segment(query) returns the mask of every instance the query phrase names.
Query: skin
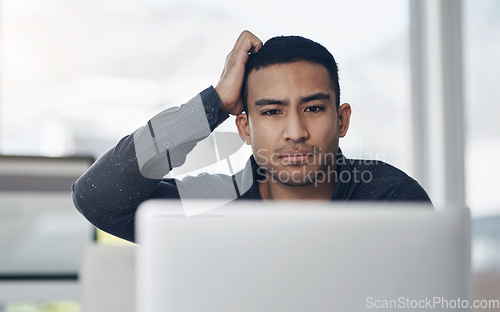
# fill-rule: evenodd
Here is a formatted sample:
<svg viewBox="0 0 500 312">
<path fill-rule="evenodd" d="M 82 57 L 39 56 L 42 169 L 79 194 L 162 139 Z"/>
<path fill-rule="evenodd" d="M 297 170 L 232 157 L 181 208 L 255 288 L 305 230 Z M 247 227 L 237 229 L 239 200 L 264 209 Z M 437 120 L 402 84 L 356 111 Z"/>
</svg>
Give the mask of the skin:
<svg viewBox="0 0 500 312">
<path fill-rule="evenodd" d="M 268 66 L 259 70 L 253 70 L 248 76 L 248 114 L 241 114 L 243 108 L 240 97 L 240 93 L 243 80 L 244 66 L 249 53 L 256 52 L 262 46 L 262 42 L 250 32 L 245 31 L 241 34 L 226 61 L 226 67 L 216 88 L 220 98 L 222 109 L 231 114 L 237 115 L 236 124 L 241 137 L 247 144 L 251 145 L 255 159 L 261 168 L 265 171 L 267 178 L 259 183 L 259 191 L 263 199 L 330 199 L 335 189 L 336 183 L 334 177 L 336 167 L 335 160 L 339 137 L 344 137 L 348 130 L 351 111 L 349 104 L 345 103 L 336 110 L 335 95 L 328 72 L 323 66 L 303 61 Z"/>
<path fill-rule="evenodd" d="M 219 81 L 215 89 L 218 94 L 221 101 L 221 108 L 230 115 L 239 115 L 243 110 L 243 104 L 240 96 L 245 70 L 245 64 L 248 59 L 249 53 L 253 53 L 258 52 L 263 45 L 262 41 L 250 32 L 245 30 L 239 36 L 232 50 L 226 58 L 225 65 Z"/>
</svg>

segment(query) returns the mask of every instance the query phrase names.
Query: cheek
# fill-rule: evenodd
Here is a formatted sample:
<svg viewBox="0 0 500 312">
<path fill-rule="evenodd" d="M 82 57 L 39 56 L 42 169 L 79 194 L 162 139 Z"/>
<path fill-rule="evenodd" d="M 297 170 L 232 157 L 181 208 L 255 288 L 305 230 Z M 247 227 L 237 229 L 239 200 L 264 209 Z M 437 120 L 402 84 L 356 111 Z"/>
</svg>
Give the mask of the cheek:
<svg viewBox="0 0 500 312">
<path fill-rule="evenodd" d="M 327 119 L 319 121 L 321 120 L 312 121 L 309 126 L 309 132 L 312 138 L 316 138 L 320 140 L 330 140 L 336 138 L 338 133 L 337 128 L 337 122 L 330 119 Z"/>
<path fill-rule="evenodd" d="M 272 145 L 273 141 L 279 133 L 278 129 L 276 124 L 271 124 L 263 122 L 256 121 L 254 117 L 254 119 L 250 119 L 249 124 L 249 134 L 252 141 L 252 145 L 258 145 L 263 147 L 267 145 Z"/>
</svg>

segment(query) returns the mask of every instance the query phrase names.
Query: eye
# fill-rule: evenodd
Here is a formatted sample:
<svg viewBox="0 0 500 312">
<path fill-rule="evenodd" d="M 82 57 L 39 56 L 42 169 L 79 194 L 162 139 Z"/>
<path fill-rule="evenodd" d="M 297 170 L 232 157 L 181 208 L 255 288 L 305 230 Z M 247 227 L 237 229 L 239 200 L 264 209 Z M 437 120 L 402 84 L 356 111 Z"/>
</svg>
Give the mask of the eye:
<svg viewBox="0 0 500 312">
<path fill-rule="evenodd" d="M 269 110 L 268 110 L 261 112 L 261 115 L 270 116 L 274 116 L 281 113 L 280 110 L 276 109 L 271 109 Z"/>
<path fill-rule="evenodd" d="M 309 106 L 304 110 L 307 112 L 317 113 L 324 110 L 324 107 L 320 106 L 312 105 L 314 106 Z"/>
</svg>

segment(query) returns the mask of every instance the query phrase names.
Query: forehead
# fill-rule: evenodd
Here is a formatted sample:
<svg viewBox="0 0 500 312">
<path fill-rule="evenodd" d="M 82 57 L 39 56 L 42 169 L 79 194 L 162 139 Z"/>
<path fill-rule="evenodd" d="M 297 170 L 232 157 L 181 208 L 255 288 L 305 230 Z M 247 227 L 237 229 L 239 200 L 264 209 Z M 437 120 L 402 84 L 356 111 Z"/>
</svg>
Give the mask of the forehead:
<svg viewBox="0 0 500 312">
<path fill-rule="evenodd" d="M 321 65 L 305 61 L 298 61 L 296 62 L 272 65 L 250 72 L 247 82 L 248 94 L 248 101 L 249 105 L 253 104 L 255 100 L 262 98 L 289 99 L 295 96 L 298 97 L 310 95 L 310 93 L 322 92 L 329 93 L 334 97 L 334 91 L 330 76 L 326 68 Z"/>
</svg>

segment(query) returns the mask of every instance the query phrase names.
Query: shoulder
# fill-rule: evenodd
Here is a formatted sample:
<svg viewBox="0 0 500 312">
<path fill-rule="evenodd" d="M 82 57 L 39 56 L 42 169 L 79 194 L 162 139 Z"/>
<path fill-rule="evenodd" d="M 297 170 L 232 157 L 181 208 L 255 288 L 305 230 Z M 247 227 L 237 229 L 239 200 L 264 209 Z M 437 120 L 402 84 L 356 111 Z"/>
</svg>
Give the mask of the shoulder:
<svg viewBox="0 0 500 312">
<path fill-rule="evenodd" d="M 346 160 L 350 162 L 353 174 L 357 176 L 359 182 L 357 186 L 357 192 L 359 196 L 363 196 L 370 197 L 377 200 L 400 201 L 419 201 L 430 202 L 429 197 L 425 191 L 418 182 L 399 169 L 385 162 L 377 160 L 364 160 L 357 159 L 353 160 Z"/>
<path fill-rule="evenodd" d="M 365 178 L 364 180 L 369 180 L 369 179 L 377 181 L 379 180 L 387 182 L 399 182 L 406 181 L 411 178 L 403 171 L 385 162 L 379 160 L 351 159 L 347 159 L 346 161 L 350 162 L 354 172 Z"/>
</svg>

